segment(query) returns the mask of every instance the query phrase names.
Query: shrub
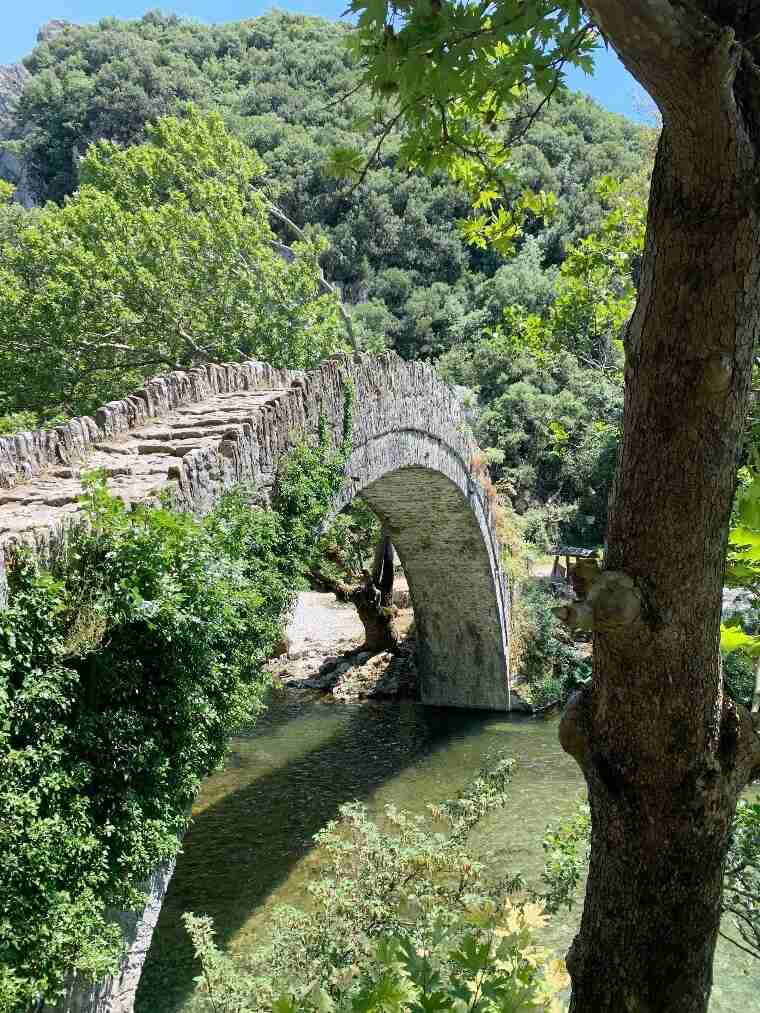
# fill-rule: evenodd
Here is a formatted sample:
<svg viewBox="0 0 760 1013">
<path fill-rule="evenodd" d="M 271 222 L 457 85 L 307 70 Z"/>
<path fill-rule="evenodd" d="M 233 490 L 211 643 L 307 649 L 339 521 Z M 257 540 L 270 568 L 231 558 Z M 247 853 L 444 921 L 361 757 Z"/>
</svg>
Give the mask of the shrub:
<svg viewBox="0 0 760 1013">
<path fill-rule="evenodd" d="M 26 411 L 14 412 L 7 414 L 0 414 L 0 436 L 11 435 L 21 432 L 35 430 L 38 426 L 38 420 L 35 413 Z"/>
<path fill-rule="evenodd" d="M 518 902 L 509 895 L 519 886 L 519 876 L 490 883 L 484 865 L 468 856 L 466 840 L 485 815 L 504 804 L 513 762 L 500 757 L 461 797 L 429 809 L 434 821 L 445 824 L 445 832 L 438 831 L 428 818 L 387 806 L 382 829 L 359 803 L 342 806 L 339 820 L 330 823 L 315 838 L 324 855 L 307 910 L 282 907 L 276 915 L 272 942 L 254 953 L 247 966 L 238 965 L 215 947 L 211 919 L 186 914 L 185 921 L 202 966 L 196 1009 L 227 1013 L 250 1011 L 407 1011 L 457 1009 L 552 1009 L 553 995 L 568 982 L 563 964 L 533 945 L 532 930 L 545 922 L 540 905 Z"/>
<path fill-rule="evenodd" d="M 721 928 L 721 935 L 747 953 L 760 960 L 760 802 L 751 803 L 740 799 L 734 822 L 731 846 L 727 857 L 724 884 L 723 911 L 730 916 L 735 934 L 729 936 L 724 922 Z"/>
<path fill-rule="evenodd" d="M 518 681 L 527 684 L 532 704 L 538 708 L 558 700 L 565 700 L 572 690 L 586 681 L 591 675 L 590 659 L 580 658 L 566 630 L 552 612 L 556 600 L 548 589 L 537 583 L 524 586 L 518 599 L 517 608 L 521 640 L 523 646 L 517 675 Z"/>
<path fill-rule="evenodd" d="M 749 707 L 751 702 L 755 685 L 755 670 L 753 661 L 744 651 L 738 650 L 722 654 L 724 685 L 727 693 L 737 702 Z"/>
<path fill-rule="evenodd" d="M 162 507 L 129 509 L 108 494 L 100 477 L 90 479 L 84 503 L 86 522 L 53 551 L 47 570 L 21 552 L 9 572 L 9 605 L 0 614 L 0 925 L 0 1011 L 23 1013 L 40 1001 L 54 1002 L 70 969 L 93 981 L 114 968 L 120 956 L 121 935 L 106 917 L 106 909 L 141 907 L 143 882 L 156 865 L 176 854 L 200 780 L 223 760 L 230 731 L 258 713 L 266 681 L 263 665 L 281 634 L 282 621 L 310 563 L 321 524 L 342 475 L 343 454 L 331 452 L 324 430 L 318 447 L 299 447 L 280 471 L 272 510 L 250 509 L 243 490 L 228 494 L 205 521 Z"/>
</svg>

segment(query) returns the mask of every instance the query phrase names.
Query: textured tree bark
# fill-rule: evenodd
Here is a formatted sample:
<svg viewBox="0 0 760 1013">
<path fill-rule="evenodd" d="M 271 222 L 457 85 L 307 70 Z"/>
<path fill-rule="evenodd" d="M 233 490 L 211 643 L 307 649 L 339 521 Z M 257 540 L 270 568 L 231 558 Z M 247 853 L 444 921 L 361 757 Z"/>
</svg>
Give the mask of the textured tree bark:
<svg viewBox="0 0 760 1013">
<path fill-rule="evenodd" d="M 384 531 L 376 544 L 371 572 L 364 569 L 357 583 L 348 584 L 342 581 L 331 580 L 323 573 L 312 575 L 317 583 L 333 592 L 339 600 L 352 602 L 364 628 L 364 643 L 362 649 L 374 653 L 385 651 L 396 652 L 399 647 L 399 640 L 393 624 L 395 612 L 393 600 L 395 552 L 389 535 Z"/>
<path fill-rule="evenodd" d="M 760 762 L 760 747 L 749 713 L 723 696 L 719 651 L 719 625 L 727 531 L 760 311 L 760 225 L 756 187 L 760 133 L 760 79 L 751 54 L 738 43 L 736 33 L 700 14 L 713 5 L 644 0 L 628 3 L 601 0 L 587 4 L 629 67 L 650 90 L 663 112 L 664 127 L 655 167 L 639 301 L 626 338 L 626 385 L 623 441 L 611 506 L 604 570 L 590 591 L 587 611 L 594 634 L 594 674 L 591 686 L 571 700 L 559 731 L 563 747 L 578 760 L 588 784 L 592 815 L 591 861 L 581 929 L 567 957 L 573 985 L 571 1013 L 703 1013 L 707 1010 L 721 900 L 723 865 L 738 794 Z"/>
<path fill-rule="evenodd" d="M 364 627 L 365 638 L 362 650 L 369 651 L 373 653 L 384 651 L 396 652 L 398 648 L 398 639 L 394 630 L 392 608 L 381 606 L 377 588 L 371 581 L 367 581 L 364 585 L 351 593 L 350 599 L 355 606 L 360 619 Z"/>
<path fill-rule="evenodd" d="M 352 592 L 350 596 L 356 608 L 365 630 L 365 649 L 372 652 L 383 651 L 395 652 L 398 648 L 398 638 L 393 627 L 393 597 L 395 553 L 390 537 L 384 532 L 378 542 L 374 555 L 372 573 L 366 577 L 364 584 Z"/>
</svg>

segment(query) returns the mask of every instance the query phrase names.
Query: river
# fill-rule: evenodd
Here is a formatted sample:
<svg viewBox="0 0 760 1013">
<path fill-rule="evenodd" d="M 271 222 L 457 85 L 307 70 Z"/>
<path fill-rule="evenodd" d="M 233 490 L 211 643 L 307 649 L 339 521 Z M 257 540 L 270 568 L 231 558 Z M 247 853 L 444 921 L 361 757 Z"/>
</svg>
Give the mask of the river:
<svg viewBox="0 0 760 1013">
<path fill-rule="evenodd" d="M 243 954 L 264 937 L 272 908 L 284 902 L 298 904 L 305 898 L 305 886 L 319 861 L 311 839 L 346 800 L 363 799 L 374 813 L 388 803 L 420 811 L 426 803 L 450 797 L 471 778 L 491 751 L 503 748 L 518 761 L 507 808 L 490 815 L 472 837 L 474 854 L 490 853 L 505 872 L 519 870 L 536 881 L 542 865 L 541 840 L 547 826 L 573 811 L 584 790 L 580 772 L 558 746 L 556 721 L 427 708 L 412 702 L 341 704 L 302 689 L 276 692 L 256 728 L 235 736 L 226 769 L 208 778 L 193 810 L 194 819 L 163 909 L 138 994 L 137 1013 L 186 1013 L 197 969 L 179 917 L 186 910 L 213 915 L 221 943 L 233 953 Z M 712 1013 L 747 1013 L 760 1009 L 758 964 L 721 940 L 716 959 Z M 573 936 L 581 908 L 554 918 L 544 941 L 563 952 Z"/>
</svg>

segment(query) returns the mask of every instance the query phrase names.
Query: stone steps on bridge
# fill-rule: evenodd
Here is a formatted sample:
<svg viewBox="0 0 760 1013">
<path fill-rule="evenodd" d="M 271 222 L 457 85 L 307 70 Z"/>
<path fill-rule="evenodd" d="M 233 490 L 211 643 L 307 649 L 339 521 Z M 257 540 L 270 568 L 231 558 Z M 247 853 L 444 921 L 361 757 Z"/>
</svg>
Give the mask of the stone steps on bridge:
<svg viewBox="0 0 760 1013">
<path fill-rule="evenodd" d="M 214 394 L 202 402 L 184 404 L 131 430 L 93 443 L 91 450 L 75 463 L 44 468 L 39 475 L 10 489 L 0 489 L 0 547 L 9 542 L 27 542 L 34 545 L 46 540 L 49 532 L 66 528 L 81 510 L 79 501 L 84 491 L 82 476 L 94 470 L 102 470 L 107 477 L 109 489 L 127 503 L 150 501 L 177 484 L 176 467 L 182 457 L 195 450 L 215 450 L 230 433 L 240 434 L 245 426 L 255 426 L 257 414 L 286 394 L 288 387 L 265 387 Z"/>
</svg>

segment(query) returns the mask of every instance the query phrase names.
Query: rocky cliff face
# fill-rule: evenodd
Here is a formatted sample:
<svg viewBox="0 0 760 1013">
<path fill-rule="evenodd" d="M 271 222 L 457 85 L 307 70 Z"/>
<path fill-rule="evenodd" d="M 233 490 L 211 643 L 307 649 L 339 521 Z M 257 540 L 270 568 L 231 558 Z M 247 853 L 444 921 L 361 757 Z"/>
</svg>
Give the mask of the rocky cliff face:
<svg viewBox="0 0 760 1013">
<path fill-rule="evenodd" d="M 0 177 L 16 186 L 15 199 L 27 207 L 33 206 L 36 202 L 28 169 L 21 157 L 3 147 L 2 141 L 17 139 L 21 133 L 15 112 L 17 102 L 30 75 L 21 63 L 8 66 L 0 66 Z"/>
<path fill-rule="evenodd" d="M 72 23 L 64 19 L 51 19 L 38 30 L 37 37 L 37 42 L 43 42 L 48 41 L 53 38 Z"/>
</svg>

